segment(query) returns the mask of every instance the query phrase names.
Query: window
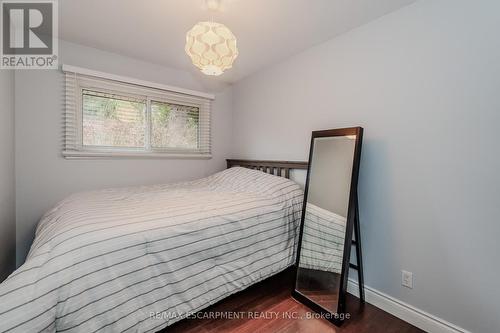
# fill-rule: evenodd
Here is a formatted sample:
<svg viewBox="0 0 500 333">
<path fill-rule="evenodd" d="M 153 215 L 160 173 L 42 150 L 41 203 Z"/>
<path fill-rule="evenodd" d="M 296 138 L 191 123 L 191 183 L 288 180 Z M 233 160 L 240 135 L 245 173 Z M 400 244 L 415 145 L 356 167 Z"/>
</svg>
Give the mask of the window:
<svg viewBox="0 0 500 333">
<path fill-rule="evenodd" d="M 65 146 L 63 154 L 67 158 L 90 157 L 176 157 L 209 158 L 211 153 L 210 140 L 210 109 L 211 95 L 174 88 L 80 69 L 68 66 L 62 66 L 66 77 Z M 173 88 L 182 92 L 172 92 Z"/>
<path fill-rule="evenodd" d="M 163 102 L 151 101 L 151 144 L 153 148 L 166 148 L 171 147 L 191 149 L 196 149 L 199 138 L 199 107 L 188 106 Z"/>
<path fill-rule="evenodd" d="M 145 129 L 146 107 L 146 100 L 137 99 L 101 92 L 83 89 L 82 92 L 82 105 L 83 119 L 82 123 L 83 147 L 118 147 L 140 148 L 145 146 Z"/>
</svg>

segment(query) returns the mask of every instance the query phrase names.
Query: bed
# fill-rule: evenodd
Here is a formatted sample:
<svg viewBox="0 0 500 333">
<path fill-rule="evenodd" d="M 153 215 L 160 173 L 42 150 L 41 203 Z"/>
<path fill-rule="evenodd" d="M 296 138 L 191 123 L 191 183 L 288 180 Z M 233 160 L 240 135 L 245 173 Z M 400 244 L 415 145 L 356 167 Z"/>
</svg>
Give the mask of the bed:
<svg viewBox="0 0 500 333">
<path fill-rule="evenodd" d="M 304 226 L 302 247 L 300 257 L 300 267 L 304 268 L 336 273 L 340 274 L 342 269 L 343 254 L 344 246 L 346 222 L 346 218 L 308 202 L 306 205 L 305 222 Z"/>
<path fill-rule="evenodd" d="M 0 285 L 0 332 L 153 332 L 158 331 L 247 287 L 282 271 L 294 263 L 298 229 L 301 215 L 303 193 L 298 185 L 286 177 L 292 168 L 306 169 L 308 164 L 267 164 L 228 160 L 228 169 L 199 180 L 174 184 L 112 189 L 75 194 L 65 199 L 44 215 L 37 228 L 35 239 L 25 263 Z"/>
</svg>

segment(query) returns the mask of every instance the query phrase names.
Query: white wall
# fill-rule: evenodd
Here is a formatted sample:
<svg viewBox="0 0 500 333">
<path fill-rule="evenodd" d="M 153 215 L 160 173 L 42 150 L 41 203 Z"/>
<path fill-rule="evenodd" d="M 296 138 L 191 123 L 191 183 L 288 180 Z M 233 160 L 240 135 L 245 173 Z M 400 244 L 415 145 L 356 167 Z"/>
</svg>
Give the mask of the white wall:
<svg viewBox="0 0 500 333">
<path fill-rule="evenodd" d="M 14 157 L 14 72 L 10 70 L 0 70 L 0 283 L 13 270 L 15 261 L 15 180 Z"/>
<path fill-rule="evenodd" d="M 213 107 L 212 126 L 213 136 L 213 158 L 209 160 L 152 159 L 122 160 L 66 160 L 61 155 L 63 130 L 62 121 L 63 117 L 64 87 L 63 76 L 60 71 L 48 70 L 31 71 L 17 71 L 15 83 L 16 123 L 16 200 L 17 264 L 22 265 L 32 240 L 36 224 L 45 211 L 69 194 L 79 191 L 119 186 L 162 183 L 198 178 L 223 169 L 225 165 L 224 159 L 229 157 L 231 133 L 231 89 L 217 93 Z M 64 42 L 60 42 L 60 62 L 73 65 L 190 89 L 204 90 L 189 73 L 154 65 L 118 55 Z"/>
<path fill-rule="evenodd" d="M 500 251 L 500 157 L 498 145 L 500 129 L 500 2 L 495 0 L 423 0 L 330 41 L 310 49 L 286 61 L 247 78 L 233 87 L 234 157 L 303 160 L 307 158 L 310 131 L 314 130 L 359 125 L 365 128 L 359 187 L 366 284 L 376 289 L 473 332 L 500 332 L 500 299 L 498 255 Z M 414 272 L 414 290 L 406 289 L 401 286 L 401 268 Z"/>
</svg>

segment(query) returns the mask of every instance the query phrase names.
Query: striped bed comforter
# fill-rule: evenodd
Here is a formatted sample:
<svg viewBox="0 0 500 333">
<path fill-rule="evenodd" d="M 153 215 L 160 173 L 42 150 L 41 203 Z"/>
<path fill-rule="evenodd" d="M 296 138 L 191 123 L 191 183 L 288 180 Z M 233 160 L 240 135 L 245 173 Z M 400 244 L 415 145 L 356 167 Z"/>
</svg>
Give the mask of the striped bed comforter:
<svg viewBox="0 0 500 333">
<path fill-rule="evenodd" d="M 310 269 L 332 272 L 341 274 L 343 256 L 346 222 L 346 218 L 317 206 L 308 202 L 306 206 L 306 210 L 302 244 L 300 257 L 300 267 Z"/>
<path fill-rule="evenodd" d="M 292 181 L 258 171 L 239 168 L 232 168 L 200 180 L 175 184 L 107 190 L 76 194 L 62 201 L 42 218 L 38 226 L 35 240 L 25 263 L 0 285 L 0 332 L 152 332 L 157 331 L 293 264 L 296 244 L 296 232 L 299 222 L 303 191 Z"/>
</svg>

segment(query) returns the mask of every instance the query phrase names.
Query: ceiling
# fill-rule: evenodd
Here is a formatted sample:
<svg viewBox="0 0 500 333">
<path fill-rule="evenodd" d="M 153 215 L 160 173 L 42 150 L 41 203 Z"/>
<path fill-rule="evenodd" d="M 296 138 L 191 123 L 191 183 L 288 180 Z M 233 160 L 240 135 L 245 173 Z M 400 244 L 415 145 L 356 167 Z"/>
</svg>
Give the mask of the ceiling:
<svg viewBox="0 0 500 333">
<path fill-rule="evenodd" d="M 206 80 L 215 80 L 219 82 L 233 83 L 263 68 L 366 23 L 416 1 L 417 0 L 221 0 L 221 10 L 212 13 L 206 9 L 204 0 L 64 0 L 60 2 L 60 35 L 62 39 L 79 44 L 116 53 L 169 67 L 187 70 Z M 185 37 L 186 33 L 196 22 L 211 19 L 226 25 L 231 29 L 238 39 L 239 56 L 234 63 L 234 67 L 218 77 L 204 78 L 191 63 L 184 51 Z"/>
</svg>

